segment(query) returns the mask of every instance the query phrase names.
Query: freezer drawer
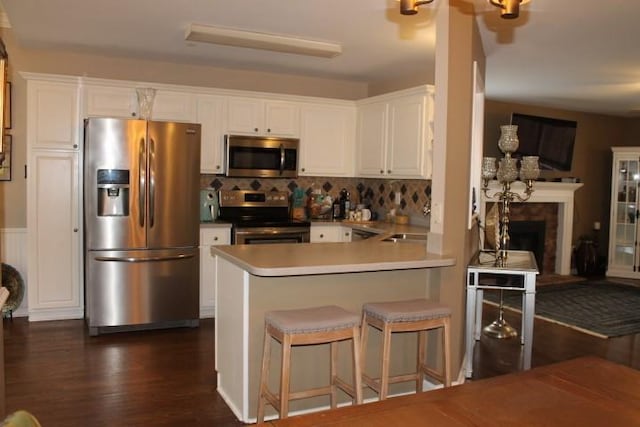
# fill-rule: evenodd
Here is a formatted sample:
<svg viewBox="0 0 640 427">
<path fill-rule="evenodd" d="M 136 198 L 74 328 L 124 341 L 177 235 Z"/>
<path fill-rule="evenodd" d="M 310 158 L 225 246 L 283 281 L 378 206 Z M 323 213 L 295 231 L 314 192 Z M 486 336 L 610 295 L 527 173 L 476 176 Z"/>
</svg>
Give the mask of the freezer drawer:
<svg viewBox="0 0 640 427">
<path fill-rule="evenodd" d="M 85 259 L 87 300 L 86 305 L 86 315 L 90 334 L 95 335 L 101 332 L 99 328 L 105 327 L 159 324 L 192 319 L 196 325 L 199 314 L 199 248 L 194 248 L 178 249 L 123 251 L 87 251 Z"/>
</svg>

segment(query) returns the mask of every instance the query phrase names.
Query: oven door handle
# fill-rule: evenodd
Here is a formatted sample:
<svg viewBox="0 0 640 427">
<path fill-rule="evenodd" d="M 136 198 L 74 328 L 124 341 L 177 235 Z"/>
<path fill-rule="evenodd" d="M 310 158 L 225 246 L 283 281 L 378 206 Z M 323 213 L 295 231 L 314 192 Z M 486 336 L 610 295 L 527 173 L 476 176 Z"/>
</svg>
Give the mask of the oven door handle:
<svg viewBox="0 0 640 427">
<path fill-rule="evenodd" d="M 280 144 L 280 174 L 281 176 L 284 172 L 285 160 L 285 149 L 283 144 Z"/>
</svg>

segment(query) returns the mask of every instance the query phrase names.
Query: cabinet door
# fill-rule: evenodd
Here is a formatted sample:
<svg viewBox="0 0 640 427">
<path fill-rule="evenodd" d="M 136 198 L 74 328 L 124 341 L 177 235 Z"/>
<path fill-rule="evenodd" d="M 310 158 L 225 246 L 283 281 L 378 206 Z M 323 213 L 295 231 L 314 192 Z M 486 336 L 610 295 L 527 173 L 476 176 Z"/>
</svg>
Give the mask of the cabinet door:
<svg viewBox="0 0 640 427">
<path fill-rule="evenodd" d="M 639 234 L 638 222 L 639 218 L 639 211 L 638 196 L 640 176 L 640 162 L 639 155 L 633 156 L 614 157 L 612 188 L 612 208 L 610 232 L 609 262 L 608 275 L 616 275 L 616 270 L 629 275 L 640 274 L 640 255 L 637 250 L 636 244 Z"/>
<path fill-rule="evenodd" d="M 79 133 L 79 92 L 78 85 L 72 83 L 46 82 L 29 80 L 27 84 L 27 135 L 28 143 L 31 147 L 44 148 L 75 149 L 79 147 L 78 137 Z"/>
<path fill-rule="evenodd" d="M 425 173 L 426 122 L 426 95 L 414 95 L 400 98 L 389 102 L 389 118 L 387 160 L 387 173 L 393 177 L 404 178 L 426 178 Z"/>
<path fill-rule="evenodd" d="M 50 320 L 66 318 L 80 318 L 84 316 L 81 286 L 82 271 L 80 205 L 79 152 L 73 151 L 32 150 L 30 157 L 30 174 L 28 182 L 27 211 L 28 246 L 28 266 L 29 288 L 28 296 L 30 320 Z"/>
<path fill-rule="evenodd" d="M 196 121 L 201 124 L 201 160 L 200 173 L 219 174 L 224 173 L 223 160 L 224 162 L 224 127 L 223 120 L 224 114 L 225 98 L 221 97 L 203 95 L 198 97 L 197 102 L 197 117 Z"/>
<path fill-rule="evenodd" d="M 194 94 L 165 90 L 158 90 L 153 103 L 152 116 L 153 120 L 166 121 L 171 121 L 193 123 L 196 121 L 196 100 Z"/>
<path fill-rule="evenodd" d="M 232 97 L 228 99 L 227 129 L 229 133 L 282 136 L 287 137 L 297 137 L 299 133 L 299 108 L 297 104 L 290 102 L 252 98 L 246 98 Z"/>
<path fill-rule="evenodd" d="M 134 88 L 126 88 L 106 86 L 90 86 L 85 87 L 84 92 L 85 117 L 104 117 L 127 118 L 136 117 L 137 113 L 137 100 Z"/>
<path fill-rule="evenodd" d="M 271 101 L 267 101 L 265 105 L 265 118 L 266 134 L 276 136 L 297 137 L 299 134 L 299 109 L 298 105 L 289 102 Z"/>
<path fill-rule="evenodd" d="M 200 228 L 200 318 L 211 317 L 215 317 L 215 299 L 216 277 L 216 260 L 211 254 L 210 247 L 216 245 L 230 244 L 230 228 Z"/>
<path fill-rule="evenodd" d="M 340 226 L 320 225 L 312 225 L 310 231 L 310 243 L 337 242 L 343 242 L 343 234 L 342 229 L 344 228 Z"/>
<path fill-rule="evenodd" d="M 300 162 L 299 175 L 329 176 L 353 176 L 354 164 L 353 160 L 355 147 L 355 107 L 351 108 L 326 105 L 308 105 L 301 107 L 300 156 Z"/>
<path fill-rule="evenodd" d="M 362 105 L 358 110 L 357 154 L 356 159 L 357 164 L 356 169 L 357 176 L 374 177 L 380 177 L 386 174 L 386 153 L 388 105 L 386 102 Z"/>
<path fill-rule="evenodd" d="M 228 133 L 249 134 L 259 134 L 264 131 L 264 105 L 261 99 L 231 97 L 228 98 L 227 127 Z"/>
</svg>

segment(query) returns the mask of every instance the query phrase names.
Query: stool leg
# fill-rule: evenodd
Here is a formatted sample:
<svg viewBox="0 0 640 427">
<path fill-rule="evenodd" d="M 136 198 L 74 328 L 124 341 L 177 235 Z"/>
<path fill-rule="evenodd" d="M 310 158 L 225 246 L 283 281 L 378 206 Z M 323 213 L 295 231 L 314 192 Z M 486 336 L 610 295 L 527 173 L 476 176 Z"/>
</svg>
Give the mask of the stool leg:
<svg viewBox="0 0 640 427">
<path fill-rule="evenodd" d="M 330 405 L 333 410 L 337 407 L 336 379 L 337 375 L 336 369 L 337 359 L 337 347 L 338 343 L 334 341 L 330 343 Z"/>
<path fill-rule="evenodd" d="M 366 357 L 368 341 L 368 329 L 369 329 L 367 321 L 367 316 L 363 313 L 361 325 L 360 336 L 360 361 L 361 375 L 364 375 L 366 370 Z"/>
<path fill-rule="evenodd" d="M 355 404 L 362 404 L 363 397 L 362 396 L 363 391 L 362 388 L 362 373 L 361 360 L 362 360 L 360 352 L 361 346 L 360 339 L 360 331 L 358 325 L 353 328 L 352 346 L 353 362 L 353 381 L 355 393 Z"/>
<path fill-rule="evenodd" d="M 265 328 L 263 350 L 261 374 L 260 380 L 259 395 L 257 413 L 257 422 L 260 423 L 264 421 L 265 403 L 266 405 L 265 393 L 268 386 L 269 376 L 270 354 L 270 349 L 271 337 L 268 333 L 266 327 Z"/>
<path fill-rule="evenodd" d="M 448 317 L 443 320 L 443 356 L 444 360 L 443 361 L 445 382 L 444 387 L 451 387 L 451 366 L 450 343 L 450 318 Z"/>
<path fill-rule="evenodd" d="M 391 335 L 391 329 L 389 325 L 385 322 L 383 329 L 383 342 L 380 385 L 379 400 L 384 400 L 387 398 L 389 383 L 389 367 L 390 357 Z"/>
<path fill-rule="evenodd" d="M 417 354 L 417 365 L 416 370 L 417 374 L 416 379 L 416 393 L 422 392 L 423 390 L 425 362 L 426 333 L 426 331 L 422 330 L 417 332 L 418 336 L 417 345 L 418 345 Z"/>
<path fill-rule="evenodd" d="M 279 413 L 281 420 L 288 417 L 290 381 L 290 370 L 291 348 L 291 336 L 287 334 L 284 334 L 282 345 L 281 373 L 280 384 L 280 404 Z"/>
</svg>

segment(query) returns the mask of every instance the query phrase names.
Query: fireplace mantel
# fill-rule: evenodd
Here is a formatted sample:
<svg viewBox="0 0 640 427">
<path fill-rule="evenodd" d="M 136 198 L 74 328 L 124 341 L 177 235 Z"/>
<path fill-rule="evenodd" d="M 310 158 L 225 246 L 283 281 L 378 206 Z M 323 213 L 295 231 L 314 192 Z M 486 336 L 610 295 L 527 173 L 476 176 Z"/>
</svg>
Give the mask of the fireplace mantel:
<svg viewBox="0 0 640 427">
<path fill-rule="evenodd" d="M 555 273 L 563 275 L 570 275 L 571 271 L 571 260 L 574 208 L 574 192 L 584 185 L 581 183 L 567 183 L 538 181 L 534 185 L 534 190 L 531 196 L 527 202 L 536 203 L 558 203 L 558 226 L 556 252 L 556 258 Z M 490 196 L 502 189 L 501 185 L 495 180 L 490 182 L 488 193 Z M 511 190 L 523 195 L 525 186 L 521 181 L 516 181 L 511 185 Z M 483 195 L 482 199 L 484 203 L 481 204 L 481 217 L 484 224 L 485 208 L 485 204 L 495 202 L 495 200 L 487 199 Z"/>
</svg>

